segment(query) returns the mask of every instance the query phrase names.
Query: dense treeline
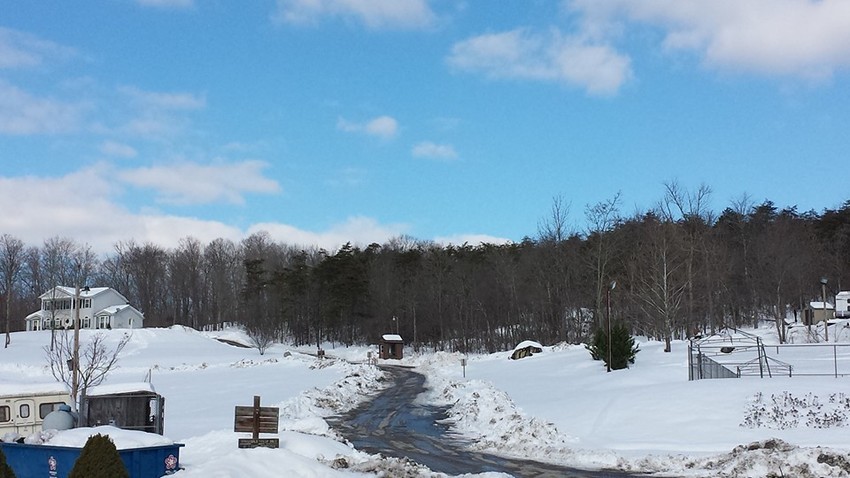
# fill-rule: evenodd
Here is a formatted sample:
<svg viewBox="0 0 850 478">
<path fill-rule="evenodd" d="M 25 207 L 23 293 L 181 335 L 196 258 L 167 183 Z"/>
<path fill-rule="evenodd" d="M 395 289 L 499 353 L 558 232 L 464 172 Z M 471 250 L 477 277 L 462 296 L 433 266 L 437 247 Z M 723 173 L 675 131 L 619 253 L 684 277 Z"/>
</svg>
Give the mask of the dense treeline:
<svg viewBox="0 0 850 478">
<path fill-rule="evenodd" d="M 383 333 L 399 331 L 409 344 L 437 349 L 496 351 L 528 338 L 550 343 L 586 341 L 595 326 L 605 323 L 606 310 L 636 333 L 667 341 L 727 325 L 753 324 L 759 318 L 775 318 L 780 335 L 785 314 L 798 314 L 807 301 L 821 298 L 821 278 L 826 277 L 829 295 L 850 284 L 850 200 L 835 210 L 799 213 L 794 207 L 780 209 L 769 201 L 754 205 L 744 197 L 716 215 L 705 206 L 710 191 L 704 186 L 693 193 L 668 183 L 663 199 L 654 208 L 624 217 L 619 196 L 585 207 L 586 230 L 574 231 L 567 226 L 568 206 L 555 197 L 551 211 L 540 221 L 536 237 L 507 245 L 447 246 L 401 237 L 362 248 L 347 244 L 336 251 L 300 248 L 274 242 L 267 233 L 256 233 L 238 243 L 219 238 L 207 244 L 186 236 L 175 249 L 131 241 L 116 244 L 113 251 L 100 258 L 73 240 L 60 237 L 48 238 L 40 247 L 28 246 L 9 234 L 0 235 L 0 289 L 7 330 L 22 330 L 25 316 L 38 308 L 38 296 L 54 285 L 113 286 L 146 315 L 146 326 L 184 325 L 200 329 L 230 322 L 240 323 L 255 335 L 271 340 L 286 338 L 302 344 L 330 341 L 343 344 L 374 342 Z"/>
</svg>

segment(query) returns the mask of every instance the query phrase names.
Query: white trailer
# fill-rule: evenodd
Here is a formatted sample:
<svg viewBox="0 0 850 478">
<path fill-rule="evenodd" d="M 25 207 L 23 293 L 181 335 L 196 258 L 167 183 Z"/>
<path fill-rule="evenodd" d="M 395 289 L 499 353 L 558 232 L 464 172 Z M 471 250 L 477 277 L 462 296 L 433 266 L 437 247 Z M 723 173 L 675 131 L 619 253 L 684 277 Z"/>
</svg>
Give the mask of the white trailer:
<svg viewBox="0 0 850 478">
<path fill-rule="evenodd" d="M 835 297 L 835 318 L 850 318 L 850 291 L 842 291 L 837 293 Z"/>
<path fill-rule="evenodd" d="M 41 430 L 44 418 L 62 404 L 73 405 L 67 389 L 58 384 L 0 384 L 0 437 L 9 433 L 15 433 L 23 437 Z"/>
</svg>

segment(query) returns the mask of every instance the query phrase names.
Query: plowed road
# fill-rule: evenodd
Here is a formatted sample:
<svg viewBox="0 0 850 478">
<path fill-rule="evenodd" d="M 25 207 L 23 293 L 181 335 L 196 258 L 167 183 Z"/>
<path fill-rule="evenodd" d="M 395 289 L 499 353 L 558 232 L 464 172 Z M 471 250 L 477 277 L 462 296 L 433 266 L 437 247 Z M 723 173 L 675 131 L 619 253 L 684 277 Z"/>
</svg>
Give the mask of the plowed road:
<svg viewBox="0 0 850 478">
<path fill-rule="evenodd" d="M 343 416 L 331 420 L 332 425 L 359 450 L 396 457 L 406 457 L 435 471 L 451 475 L 488 472 L 503 472 L 519 478 L 545 477 L 572 478 L 623 478 L 631 475 L 608 471 L 587 471 L 538 462 L 508 458 L 467 450 L 463 445 L 463 439 L 450 433 L 447 426 L 438 422 L 446 417 L 446 410 L 416 402 L 417 396 L 424 391 L 425 376 L 408 369 L 400 367 L 383 367 L 394 383 L 369 402 Z"/>
</svg>

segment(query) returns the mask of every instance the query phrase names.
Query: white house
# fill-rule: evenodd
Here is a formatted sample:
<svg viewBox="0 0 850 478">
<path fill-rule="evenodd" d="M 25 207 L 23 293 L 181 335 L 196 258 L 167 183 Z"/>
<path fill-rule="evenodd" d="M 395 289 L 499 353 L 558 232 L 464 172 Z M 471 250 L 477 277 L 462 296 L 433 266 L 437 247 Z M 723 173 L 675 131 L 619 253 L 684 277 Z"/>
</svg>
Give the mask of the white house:
<svg viewBox="0 0 850 478">
<path fill-rule="evenodd" d="M 85 329 L 132 328 L 143 328 L 144 317 L 142 313 L 130 305 L 125 297 L 115 290 L 107 287 L 91 288 L 86 287 L 80 290 L 79 298 L 80 328 Z M 41 309 L 27 316 L 26 320 L 26 331 L 50 329 L 52 323 L 54 328 L 72 328 L 76 304 L 75 298 L 77 290 L 73 287 L 57 286 L 41 295 Z"/>
<path fill-rule="evenodd" d="M 850 291 L 842 291 L 837 293 L 835 297 L 835 318 L 850 318 Z"/>
</svg>

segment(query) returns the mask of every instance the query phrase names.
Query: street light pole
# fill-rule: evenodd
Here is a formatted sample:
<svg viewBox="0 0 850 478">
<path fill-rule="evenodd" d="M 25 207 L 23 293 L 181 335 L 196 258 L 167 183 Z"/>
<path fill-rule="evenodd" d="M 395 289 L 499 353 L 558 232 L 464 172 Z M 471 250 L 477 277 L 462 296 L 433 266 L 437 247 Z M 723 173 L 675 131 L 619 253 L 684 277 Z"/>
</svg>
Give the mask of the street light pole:
<svg viewBox="0 0 850 478">
<path fill-rule="evenodd" d="M 611 323 L 611 315 L 610 298 L 611 292 L 616 286 L 616 281 L 613 281 L 610 286 L 606 291 L 606 305 L 607 327 L 607 372 L 611 372 L 612 350 Z"/>
<path fill-rule="evenodd" d="M 74 310 L 73 320 L 74 328 L 74 336 L 72 356 L 73 371 L 72 380 L 72 390 L 74 405 L 74 410 L 78 409 L 79 387 L 80 389 L 79 376 L 79 343 L 80 325 L 79 321 L 80 311 L 80 290 L 79 279 L 75 287 Z"/>
<path fill-rule="evenodd" d="M 828 321 L 826 297 L 826 285 L 828 281 L 826 277 L 822 277 L 820 281 L 822 288 L 822 301 L 823 313 L 825 328 L 825 342 L 828 342 L 828 325 L 829 327 Z"/>
</svg>

